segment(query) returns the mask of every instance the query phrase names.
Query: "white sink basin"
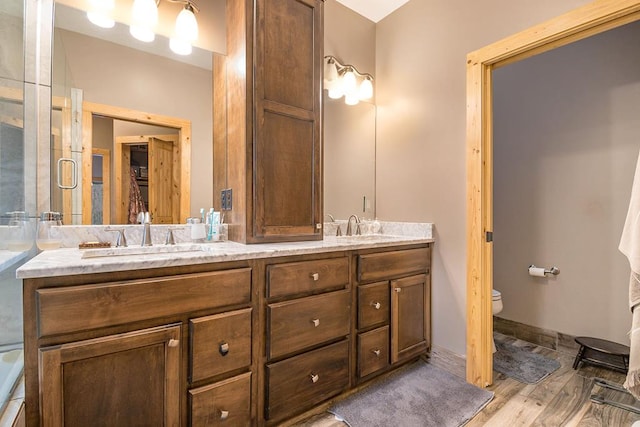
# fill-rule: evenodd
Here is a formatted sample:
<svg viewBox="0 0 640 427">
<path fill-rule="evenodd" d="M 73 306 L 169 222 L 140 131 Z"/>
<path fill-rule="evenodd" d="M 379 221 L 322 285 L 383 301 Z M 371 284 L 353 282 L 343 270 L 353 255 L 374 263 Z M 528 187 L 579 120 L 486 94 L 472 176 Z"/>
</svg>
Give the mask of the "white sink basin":
<svg viewBox="0 0 640 427">
<path fill-rule="evenodd" d="M 117 256 L 145 255 L 150 254 L 176 253 L 185 252 L 199 252 L 203 250 L 201 246 L 196 244 L 187 244 L 183 245 L 166 245 L 144 246 L 115 247 L 109 248 L 82 249 L 82 258 L 108 257 Z"/>
</svg>

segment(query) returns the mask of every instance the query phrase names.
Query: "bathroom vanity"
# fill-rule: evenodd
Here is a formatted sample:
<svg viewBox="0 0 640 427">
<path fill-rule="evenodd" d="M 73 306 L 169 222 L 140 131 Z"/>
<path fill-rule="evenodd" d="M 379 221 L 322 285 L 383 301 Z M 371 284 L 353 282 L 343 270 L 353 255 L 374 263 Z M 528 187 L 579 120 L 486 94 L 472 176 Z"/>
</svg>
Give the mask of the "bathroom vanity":
<svg viewBox="0 0 640 427">
<path fill-rule="evenodd" d="M 42 253 L 17 272 L 24 281 L 25 369 L 27 426 L 40 425 L 276 425 L 293 418 L 362 383 L 430 350 L 430 278 L 432 239 L 423 237 L 357 236 L 309 242 L 245 245 L 229 242 L 208 245 L 199 251 L 83 258 L 80 249 L 61 249 Z"/>
</svg>

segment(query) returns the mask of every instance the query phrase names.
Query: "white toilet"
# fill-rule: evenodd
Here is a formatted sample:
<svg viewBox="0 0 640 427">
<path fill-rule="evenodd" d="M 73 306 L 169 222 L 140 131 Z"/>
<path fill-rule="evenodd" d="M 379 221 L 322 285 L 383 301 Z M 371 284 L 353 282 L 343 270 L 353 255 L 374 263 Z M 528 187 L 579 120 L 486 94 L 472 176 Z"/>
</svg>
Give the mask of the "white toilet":
<svg viewBox="0 0 640 427">
<path fill-rule="evenodd" d="M 494 289 L 492 291 L 492 314 L 495 315 L 499 313 L 503 310 L 503 306 L 502 297 L 500 292 Z M 496 350 L 495 341 L 493 339 L 493 351 L 495 354 Z"/>
</svg>

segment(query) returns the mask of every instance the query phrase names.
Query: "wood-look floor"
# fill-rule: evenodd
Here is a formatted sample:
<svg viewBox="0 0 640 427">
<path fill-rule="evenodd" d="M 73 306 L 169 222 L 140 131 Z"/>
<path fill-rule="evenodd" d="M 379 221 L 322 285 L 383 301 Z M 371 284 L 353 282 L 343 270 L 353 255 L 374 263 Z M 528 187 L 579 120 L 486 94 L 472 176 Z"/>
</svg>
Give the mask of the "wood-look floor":
<svg viewBox="0 0 640 427">
<path fill-rule="evenodd" d="M 624 374 L 607 369 L 582 364 L 578 370 L 572 370 L 574 355 L 552 350 L 512 338 L 502 337 L 507 341 L 560 361 L 561 367 L 540 383 L 532 385 L 522 383 L 494 371 L 494 384 L 487 389 L 495 393 L 493 400 L 466 425 L 470 427 L 485 426 L 546 426 L 615 427 L 630 426 L 635 421 L 640 420 L 640 415 L 608 405 L 598 405 L 590 401 L 591 394 L 604 394 L 605 398 L 640 406 L 630 395 L 594 386 L 593 378 L 597 377 L 620 384 L 624 383 Z M 465 378 L 465 363 L 462 357 L 440 348 L 433 348 L 429 362 L 462 378 Z M 324 413 L 308 418 L 293 425 L 297 427 L 346 427 L 345 423 L 336 420 L 331 414 Z"/>
</svg>

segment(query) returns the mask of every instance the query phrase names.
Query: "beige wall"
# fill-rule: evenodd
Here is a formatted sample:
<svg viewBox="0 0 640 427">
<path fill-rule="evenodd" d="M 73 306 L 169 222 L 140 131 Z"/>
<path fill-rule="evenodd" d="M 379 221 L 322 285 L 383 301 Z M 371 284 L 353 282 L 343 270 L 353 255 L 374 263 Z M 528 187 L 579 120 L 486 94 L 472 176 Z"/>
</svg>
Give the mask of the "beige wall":
<svg viewBox="0 0 640 427">
<path fill-rule="evenodd" d="M 465 62 L 467 53 L 584 4 L 588 0 L 549 0 L 531 1 L 495 0 L 476 1 L 456 0 L 412 0 L 378 23 L 376 28 L 377 132 L 377 214 L 380 219 L 391 220 L 434 222 L 436 239 L 433 269 L 433 343 L 461 354 L 465 353 L 466 291 L 466 189 L 465 150 L 466 100 Z"/>
<path fill-rule="evenodd" d="M 593 336 L 628 344 L 631 317 L 627 302 L 629 275 L 629 262 L 617 249 L 626 215 L 639 147 L 640 123 L 637 114 L 640 103 L 640 59 L 636 53 L 640 41 L 640 22 L 626 26 L 497 70 L 494 76 L 494 180 L 494 287 L 503 293 L 504 310 L 500 317 L 573 335 Z M 527 266 L 532 263 L 542 266 L 558 265 L 562 273 L 549 279 L 527 276 Z"/>
</svg>

